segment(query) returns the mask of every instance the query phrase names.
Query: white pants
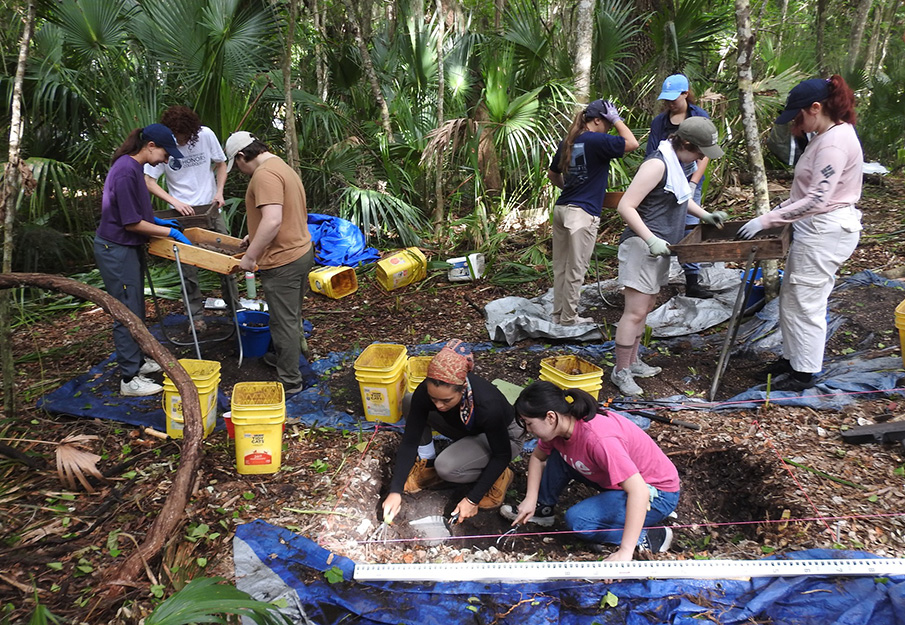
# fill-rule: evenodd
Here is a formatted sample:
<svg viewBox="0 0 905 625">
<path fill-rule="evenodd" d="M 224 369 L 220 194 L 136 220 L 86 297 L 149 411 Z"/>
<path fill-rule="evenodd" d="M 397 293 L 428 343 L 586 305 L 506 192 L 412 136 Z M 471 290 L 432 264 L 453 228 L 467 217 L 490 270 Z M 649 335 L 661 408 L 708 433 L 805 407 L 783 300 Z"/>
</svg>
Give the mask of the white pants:
<svg viewBox="0 0 905 625">
<path fill-rule="evenodd" d="M 784 274 L 779 303 L 784 358 L 789 359 L 794 370 L 805 373 L 816 373 L 822 370 L 826 336 L 826 313 L 828 298 L 834 286 L 835 275 L 841 265 L 851 256 L 859 241 L 861 226 L 861 212 L 852 206 L 794 222 L 794 233 Z"/>
<path fill-rule="evenodd" d="M 589 214 L 580 207 L 573 205 L 555 205 L 553 213 L 552 236 L 553 242 L 553 267 L 554 279 L 553 316 L 559 316 L 562 322 L 567 323 L 574 321 L 578 315 L 577 308 L 580 297 L 580 290 L 585 278 L 596 240 L 600 219 Z"/>
</svg>

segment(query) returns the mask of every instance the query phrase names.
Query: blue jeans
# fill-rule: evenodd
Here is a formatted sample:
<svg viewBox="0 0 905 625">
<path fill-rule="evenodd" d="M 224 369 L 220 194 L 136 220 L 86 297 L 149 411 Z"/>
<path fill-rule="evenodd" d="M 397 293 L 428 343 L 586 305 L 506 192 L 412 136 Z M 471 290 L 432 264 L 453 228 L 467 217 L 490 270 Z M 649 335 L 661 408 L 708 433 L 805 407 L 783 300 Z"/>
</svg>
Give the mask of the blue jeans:
<svg viewBox="0 0 905 625">
<path fill-rule="evenodd" d="M 145 318 L 144 283 L 144 249 L 138 246 L 126 246 L 111 242 L 96 235 L 93 245 L 96 263 L 108 294 L 122 303 L 143 322 Z M 113 326 L 113 335 L 117 361 L 122 378 L 130 380 L 137 375 L 142 364 L 143 357 L 141 349 L 127 327 L 116 320 Z"/>
<path fill-rule="evenodd" d="M 538 504 L 543 505 L 555 506 L 561 493 L 572 479 L 588 485 L 601 492 L 596 495 L 582 501 L 566 510 L 565 518 L 567 527 L 585 541 L 602 543 L 621 544 L 626 515 L 627 493 L 623 490 L 604 490 L 583 476 L 565 462 L 557 451 L 553 451 L 547 460 L 542 477 L 538 495 Z M 650 500 L 650 507 L 644 521 L 644 527 L 659 525 L 676 507 L 679 499 L 679 492 L 658 491 L 657 495 Z M 639 544 L 646 534 L 644 529 L 639 538 Z"/>
</svg>

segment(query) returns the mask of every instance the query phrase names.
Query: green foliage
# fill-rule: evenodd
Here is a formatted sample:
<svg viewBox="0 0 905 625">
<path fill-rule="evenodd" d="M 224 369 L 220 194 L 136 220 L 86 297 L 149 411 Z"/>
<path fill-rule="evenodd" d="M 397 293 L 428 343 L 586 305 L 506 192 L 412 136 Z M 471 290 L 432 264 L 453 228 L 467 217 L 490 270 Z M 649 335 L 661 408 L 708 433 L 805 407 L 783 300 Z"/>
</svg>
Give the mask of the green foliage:
<svg viewBox="0 0 905 625">
<path fill-rule="evenodd" d="M 144 621 L 145 625 L 189 625 L 193 623 L 224 623 L 229 622 L 223 617 L 234 615 L 249 619 L 258 625 L 287 625 L 292 622 L 285 616 L 279 613 L 275 604 L 258 601 L 219 578 L 201 578 L 193 580 L 181 590 L 174 594 L 156 608 Z"/>
<path fill-rule="evenodd" d="M 350 185 L 343 190 L 340 199 L 340 216 L 354 223 L 362 229 L 366 239 L 372 236 L 385 240 L 388 235 L 398 236 L 403 246 L 417 245 L 420 241 L 417 231 L 427 225 L 415 207 L 391 195 L 370 189 L 365 189 Z"/>
</svg>

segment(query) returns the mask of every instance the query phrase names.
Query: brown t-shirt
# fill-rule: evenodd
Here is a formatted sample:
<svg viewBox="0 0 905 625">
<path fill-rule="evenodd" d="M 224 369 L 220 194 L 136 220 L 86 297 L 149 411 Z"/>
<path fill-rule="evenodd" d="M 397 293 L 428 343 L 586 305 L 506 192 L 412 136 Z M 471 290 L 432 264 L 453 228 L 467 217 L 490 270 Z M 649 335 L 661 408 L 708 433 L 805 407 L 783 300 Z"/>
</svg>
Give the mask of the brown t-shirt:
<svg viewBox="0 0 905 625">
<path fill-rule="evenodd" d="M 282 221 L 279 231 L 258 260 L 258 267 L 265 270 L 283 266 L 292 262 L 303 256 L 309 250 L 311 243 L 311 236 L 307 226 L 306 194 L 301 179 L 287 164 L 278 157 L 272 157 L 262 162 L 253 173 L 245 196 L 249 234 L 253 240 L 262 219 L 260 207 L 270 204 L 282 205 Z"/>
</svg>

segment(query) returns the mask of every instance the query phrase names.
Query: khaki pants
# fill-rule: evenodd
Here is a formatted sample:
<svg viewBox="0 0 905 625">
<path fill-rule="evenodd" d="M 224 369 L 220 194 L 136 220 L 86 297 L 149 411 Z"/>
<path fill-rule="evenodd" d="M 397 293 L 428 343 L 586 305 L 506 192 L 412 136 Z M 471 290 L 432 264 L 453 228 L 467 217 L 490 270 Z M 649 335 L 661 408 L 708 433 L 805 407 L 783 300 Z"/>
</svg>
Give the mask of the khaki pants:
<svg viewBox="0 0 905 625">
<path fill-rule="evenodd" d="M 562 323 L 571 323 L 576 319 L 581 287 L 584 281 L 596 240 L 600 219 L 589 214 L 580 207 L 573 205 L 555 205 L 553 213 L 553 266 L 554 280 L 553 315 Z"/>
</svg>

